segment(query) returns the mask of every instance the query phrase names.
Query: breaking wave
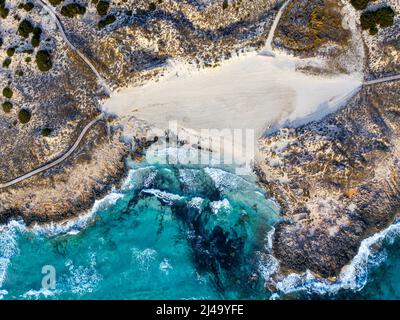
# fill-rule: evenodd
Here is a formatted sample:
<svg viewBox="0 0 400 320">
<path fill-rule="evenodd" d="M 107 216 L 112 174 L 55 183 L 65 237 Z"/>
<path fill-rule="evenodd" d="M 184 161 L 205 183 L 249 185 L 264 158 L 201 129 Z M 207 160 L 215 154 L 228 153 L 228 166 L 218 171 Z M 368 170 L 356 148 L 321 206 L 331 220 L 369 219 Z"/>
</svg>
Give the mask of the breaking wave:
<svg viewBox="0 0 400 320">
<path fill-rule="evenodd" d="M 275 288 L 276 292 L 272 294 L 271 299 L 278 299 L 291 294 L 298 293 L 300 297 L 309 296 L 317 296 L 329 298 L 335 298 L 339 293 L 349 291 L 356 293 L 364 289 L 368 283 L 371 270 L 375 270 L 381 266 L 387 259 L 387 255 L 385 251 L 385 246 L 390 245 L 399 240 L 400 232 L 400 221 L 398 220 L 386 229 L 367 238 L 362 241 L 357 254 L 348 265 L 343 268 L 334 282 L 327 279 L 316 277 L 309 270 L 301 274 L 293 273 L 286 276 L 279 276 L 273 280 L 271 276 L 279 271 L 279 262 L 270 254 L 260 260 L 259 270 L 266 282 L 272 284 Z M 268 252 L 271 253 L 272 233 L 270 233 L 267 242 Z"/>
</svg>

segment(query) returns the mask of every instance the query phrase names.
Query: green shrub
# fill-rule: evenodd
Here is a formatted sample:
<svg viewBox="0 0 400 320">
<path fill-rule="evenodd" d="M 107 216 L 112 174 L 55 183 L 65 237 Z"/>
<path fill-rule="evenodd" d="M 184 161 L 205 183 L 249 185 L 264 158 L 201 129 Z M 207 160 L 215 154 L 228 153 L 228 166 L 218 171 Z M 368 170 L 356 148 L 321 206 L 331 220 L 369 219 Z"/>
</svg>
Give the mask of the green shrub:
<svg viewBox="0 0 400 320">
<path fill-rule="evenodd" d="M 11 99 L 13 95 L 13 91 L 8 87 L 6 87 L 5 89 L 4 87 L 2 94 L 3 92 L 3 96 L 9 99 Z"/>
<path fill-rule="evenodd" d="M 62 15 L 70 18 L 74 18 L 77 15 L 81 15 L 85 14 L 86 10 L 86 8 L 76 3 L 72 3 L 62 7 L 61 12 Z"/>
<path fill-rule="evenodd" d="M 4 7 L 4 5 L 2 6 L 0 6 L 0 16 L 1 18 L 6 19 L 9 13 L 9 9 Z"/>
<path fill-rule="evenodd" d="M 6 58 L 3 62 L 3 67 L 6 68 L 11 64 L 11 59 L 10 58 Z"/>
<path fill-rule="evenodd" d="M 51 56 L 49 52 L 45 50 L 41 50 L 37 52 L 35 60 L 40 71 L 45 72 L 49 71 L 52 67 L 52 65 Z"/>
<path fill-rule="evenodd" d="M 362 10 L 366 8 L 367 7 L 369 2 L 371 1 L 369 0 L 352 0 L 350 1 L 353 7 L 358 10 Z"/>
<path fill-rule="evenodd" d="M 27 109 L 21 109 L 18 114 L 18 118 L 21 124 L 25 124 L 29 122 L 31 118 L 31 112 Z"/>
<path fill-rule="evenodd" d="M 8 48 L 6 53 L 7 53 L 8 56 L 11 57 L 13 56 L 15 52 L 15 48 Z"/>
<path fill-rule="evenodd" d="M 154 11 L 158 8 L 157 7 L 155 3 L 150 3 L 149 5 L 149 9 L 150 11 Z"/>
<path fill-rule="evenodd" d="M 114 15 L 108 15 L 106 18 L 100 21 L 99 21 L 98 25 L 99 29 L 102 29 L 108 25 L 113 23 L 117 20 L 116 19 Z"/>
<path fill-rule="evenodd" d="M 374 11 L 367 11 L 362 13 L 360 17 L 361 28 L 364 30 L 368 30 L 372 36 L 378 32 L 377 24 L 378 25 L 383 28 L 389 27 L 393 25 L 394 21 L 395 13 L 391 7 L 384 7 L 378 9 Z"/>
<path fill-rule="evenodd" d="M 375 11 L 376 13 L 376 22 L 383 28 L 389 27 L 393 25 L 394 23 L 395 12 L 394 11 L 391 7 L 383 7 Z"/>
<path fill-rule="evenodd" d="M 45 128 L 41 130 L 41 134 L 43 137 L 47 137 L 50 136 L 51 132 L 52 134 L 52 129 L 50 128 Z"/>
<path fill-rule="evenodd" d="M 38 47 L 40 44 L 40 36 L 34 35 L 31 40 L 31 43 L 32 47 Z"/>
<path fill-rule="evenodd" d="M 31 22 L 27 20 L 23 20 L 20 24 L 18 28 L 18 32 L 20 36 L 24 38 L 28 38 L 30 33 L 32 33 L 34 28 Z"/>
<path fill-rule="evenodd" d="M 30 63 L 32 59 L 30 58 L 32 57 L 26 57 L 25 60 L 26 63 Z"/>
<path fill-rule="evenodd" d="M 28 2 L 24 4 L 23 7 L 27 12 L 29 12 L 34 8 L 34 4 L 30 2 Z"/>
<path fill-rule="evenodd" d="M 33 34 L 36 36 L 40 36 L 42 33 L 42 29 L 39 27 L 35 27 L 33 30 Z"/>
<path fill-rule="evenodd" d="M 106 15 L 109 8 L 110 3 L 102 0 L 100 1 L 99 1 L 96 7 L 97 11 L 97 12 L 100 16 L 104 16 Z"/>
<path fill-rule="evenodd" d="M 62 3 L 64 1 L 62 0 L 49 0 L 50 3 L 54 6 L 56 6 Z"/>
<path fill-rule="evenodd" d="M 7 101 L 2 103 L 2 107 L 4 112 L 7 113 L 11 112 L 13 105 L 11 102 Z"/>
<path fill-rule="evenodd" d="M 223 3 L 222 7 L 224 10 L 228 8 L 229 4 L 228 0 L 224 0 Z"/>
</svg>

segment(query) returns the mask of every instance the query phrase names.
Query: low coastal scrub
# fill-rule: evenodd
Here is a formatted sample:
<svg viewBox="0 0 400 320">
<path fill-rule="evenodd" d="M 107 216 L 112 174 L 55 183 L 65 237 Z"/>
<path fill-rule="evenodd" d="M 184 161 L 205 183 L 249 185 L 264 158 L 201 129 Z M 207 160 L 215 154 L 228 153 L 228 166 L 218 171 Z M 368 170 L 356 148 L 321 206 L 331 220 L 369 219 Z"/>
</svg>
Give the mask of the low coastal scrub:
<svg viewBox="0 0 400 320">
<path fill-rule="evenodd" d="M 19 9 L 23 9 L 28 12 L 29 12 L 34 8 L 34 4 L 30 2 L 26 2 L 28 3 L 20 3 L 18 6 Z"/>
<path fill-rule="evenodd" d="M 53 4 L 51 5 L 56 6 L 62 3 L 64 1 L 62 0 L 49 0 L 50 4 Z"/>
<path fill-rule="evenodd" d="M 113 23 L 117 20 L 116 19 L 114 15 L 108 15 L 106 18 L 100 21 L 99 21 L 98 25 L 99 29 L 103 29 L 104 28 L 108 25 Z"/>
<path fill-rule="evenodd" d="M 374 2 L 377 0 L 352 0 L 350 1 L 354 8 L 358 10 L 362 10 L 366 8 L 368 6 L 369 2 Z"/>
<path fill-rule="evenodd" d="M 101 0 L 101 1 L 98 2 L 96 7 L 97 11 L 97 13 L 101 16 L 105 16 L 107 14 L 109 7 L 109 2 Z"/>
<path fill-rule="evenodd" d="M 10 99 L 11 99 L 13 95 L 13 91 L 8 87 L 7 87 L 3 89 L 3 93 L 2 91 L 4 97 Z"/>
<path fill-rule="evenodd" d="M 25 124 L 29 122 L 31 118 L 31 112 L 27 109 L 21 109 L 18 114 L 18 118 L 21 124 Z"/>
<path fill-rule="evenodd" d="M 378 24 L 382 28 L 386 28 L 392 26 L 394 23 L 395 12 L 390 6 L 386 6 L 375 10 L 371 10 L 363 12 L 360 17 L 360 22 L 362 30 L 369 30 L 370 35 L 374 35 L 378 33 Z M 370 2 L 374 2 L 377 0 L 350 0 L 353 7 L 357 10 L 365 10 Z"/>
<path fill-rule="evenodd" d="M 73 18 L 78 15 L 82 15 L 85 14 L 86 10 L 86 8 L 76 3 L 71 3 L 67 5 L 66 5 L 61 8 L 61 14 L 64 16 L 71 18 Z"/>
<path fill-rule="evenodd" d="M 11 102 L 7 101 L 2 103 L 2 107 L 4 112 L 7 113 L 11 112 L 13 105 Z"/>
<path fill-rule="evenodd" d="M 52 129 L 50 128 L 44 128 L 41 130 L 41 134 L 43 137 L 47 137 L 50 136 L 51 132 L 52 134 Z"/>
<path fill-rule="evenodd" d="M 364 30 L 368 30 L 372 36 L 378 32 L 378 24 L 382 28 L 386 28 L 392 26 L 394 22 L 395 13 L 391 7 L 384 7 L 378 9 L 374 11 L 367 11 L 362 13 L 360 18 L 361 28 Z"/>
<path fill-rule="evenodd" d="M 15 48 L 8 48 L 6 52 L 9 57 L 12 57 L 13 56 L 15 52 Z"/>
<path fill-rule="evenodd" d="M 40 71 L 45 72 L 49 71 L 52 67 L 51 55 L 50 54 L 47 50 L 41 50 L 37 52 L 35 60 L 38 67 Z"/>
<path fill-rule="evenodd" d="M 38 47 L 40 44 L 40 38 L 42 33 L 42 29 L 39 27 L 35 27 L 33 31 L 33 36 L 31 40 L 31 45 L 34 47 Z"/>
<path fill-rule="evenodd" d="M 3 62 L 3 67 L 6 68 L 10 65 L 12 61 L 11 60 L 10 58 L 6 58 Z"/>
<path fill-rule="evenodd" d="M 5 7 L 5 0 L 0 0 L 0 16 L 2 19 L 6 19 L 9 13 L 9 9 Z"/>
<path fill-rule="evenodd" d="M 34 29 L 34 28 L 31 22 L 25 19 L 19 24 L 18 31 L 19 35 L 24 38 L 28 38 L 30 33 L 32 33 Z"/>
<path fill-rule="evenodd" d="M 155 11 L 157 8 L 156 4 L 152 2 L 152 3 L 149 4 L 149 11 Z"/>
</svg>

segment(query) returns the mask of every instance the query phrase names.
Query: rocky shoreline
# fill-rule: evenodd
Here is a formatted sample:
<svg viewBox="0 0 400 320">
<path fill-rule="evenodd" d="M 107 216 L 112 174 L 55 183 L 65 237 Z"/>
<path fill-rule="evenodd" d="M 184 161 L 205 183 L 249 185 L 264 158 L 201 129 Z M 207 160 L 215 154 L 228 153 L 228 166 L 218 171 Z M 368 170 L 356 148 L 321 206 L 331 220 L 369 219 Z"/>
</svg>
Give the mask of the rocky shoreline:
<svg viewBox="0 0 400 320">
<path fill-rule="evenodd" d="M 137 85 L 163 73 L 167 59 L 179 59 L 197 64 L 201 67 L 214 67 L 233 52 L 261 46 L 276 11 L 277 0 L 242 0 L 225 8 L 219 3 L 210 4 L 184 3 L 177 1 L 161 2 L 154 8 L 149 8 L 148 1 L 133 0 L 128 3 L 114 4 L 108 11 L 118 18 L 116 23 L 103 29 L 98 29 L 91 20 L 95 19 L 96 5 L 87 4 L 88 19 L 60 15 L 63 3 L 53 6 L 59 16 L 69 41 L 89 58 L 107 81 L 114 89 L 128 84 Z M 67 46 L 57 27 L 43 10 L 41 5 L 35 4 L 27 13 L 13 0 L 8 0 L 9 15 L 4 28 L 8 35 L 1 40 L 8 44 L 19 43 L 17 22 L 11 22 L 11 16 L 18 13 L 30 27 L 41 28 L 41 38 L 48 38 L 38 46 L 28 50 L 26 43 L 16 48 L 11 64 L 2 70 L 1 84 L 12 88 L 14 109 L 0 117 L 0 144 L 1 182 L 9 181 L 57 158 L 68 150 L 86 124 L 95 118 L 99 111 L 101 102 L 104 97 L 93 73 L 77 54 Z M 107 139 L 99 126 L 95 126 L 90 131 L 77 152 L 65 162 L 52 169 L 4 190 L 0 190 L 0 223 L 15 218 L 22 218 L 26 223 L 59 221 L 77 216 L 92 206 L 95 200 L 103 196 L 126 175 L 127 168 L 124 160 L 128 157 L 130 146 L 120 139 L 121 135 L 118 131 Z M 44 49 L 51 53 L 51 69 L 42 73 L 30 63 L 33 58 L 23 56 L 37 53 L 38 49 Z M 29 106 L 31 121 L 26 124 L 16 124 L 17 108 L 23 105 Z M 0 50 L 0 58 L 6 58 L 10 51 Z M 100 141 L 90 142 L 98 134 Z M 181 50 L 187 48 L 188 52 Z"/>
<path fill-rule="evenodd" d="M 281 263 L 281 268 L 298 272 L 309 270 L 324 277 L 337 276 L 342 268 L 355 256 L 362 240 L 387 227 L 395 220 L 400 203 L 399 176 L 400 172 L 398 143 L 400 138 L 399 116 L 400 85 L 394 82 L 363 88 L 342 110 L 328 116 L 320 122 L 311 123 L 296 129 L 283 129 L 260 141 L 262 154 L 265 160 L 257 164 L 257 171 L 262 183 L 281 206 L 284 214 L 283 221 L 278 224 L 273 239 L 273 254 Z"/>
<path fill-rule="evenodd" d="M 286 128 L 259 140 L 262 159 L 254 167 L 263 185 L 282 207 L 283 221 L 278 224 L 273 239 L 273 254 L 281 262 L 281 272 L 302 272 L 309 270 L 324 277 L 336 277 L 355 255 L 362 240 L 391 224 L 398 213 L 400 202 L 399 178 L 400 106 L 400 84 L 393 82 L 365 87 L 349 101 L 344 108 L 318 122 L 313 122 L 298 128 Z M 114 87 L 121 87 L 129 83 L 137 84 L 163 73 L 167 59 L 179 59 L 197 64 L 201 67 L 214 67 L 233 52 L 262 46 L 278 1 L 263 1 L 259 0 L 223 9 L 216 5 L 201 9 L 188 4 L 172 3 L 164 4 L 155 12 L 140 10 L 111 28 L 91 33 L 92 25 L 63 18 L 68 34 L 85 52 Z M 23 219 L 26 224 L 58 222 L 75 217 L 91 208 L 95 200 L 104 196 L 127 175 L 126 160 L 130 153 L 130 145 L 122 141 L 120 130 L 105 122 L 101 122 L 89 132 L 79 148 L 67 161 L 52 169 L 0 192 L 0 223 L 5 223 L 12 219 Z M 0 125 L 5 129 L 0 137 L 2 145 L 0 164 L 5 168 L 0 178 L 6 180 L 48 161 L 56 154 L 62 153 L 79 132 L 80 128 L 97 114 L 97 105 L 101 97 L 95 79 L 74 54 L 67 50 L 65 55 L 57 54 L 60 65 L 51 76 L 44 77 L 34 74 L 36 79 L 44 83 L 58 83 L 51 97 L 47 97 L 47 90 L 38 94 L 32 86 L 22 80 L 16 86 L 16 102 L 22 104 L 33 102 L 38 112 L 28 126 L 13 126 L 11 115 L 3 116 Z M 317 72 L 331 72 L 346 58 L 358 58 L 351 51 L 357 43 L 347 30 L 341 30 L 340 37 L 334 37 L 332 31 L 338 23 L 318 29 L 319 34 L 326 34 L 327 41 L 322 43 L 307 29 L 299 41 L 306 37 L 310 43 L 299 56 L 312 57 L 324 52 L 330 44 L 336 53 L 326 69 Z M 399 49 L 390 30 L 377 39 L 365 41 L 367 50 L 367 77 L 398 71 Z M 285 31 L 297 12 L 291 12 L 284 16 L 275 43 L 280 49 L 291 51 L 289 44 L 298 49 L 290 33 Z M 56 117 L 53 137 L 37 140 L 40 130 Z M 311 20 L 315 10 L 321 15 L 324 0 L 314 2 L 313 7 L 303 7 Z M 64 48 L 60 38 L 54 30 L 46 31 L 57 40 L 53 45 Z M 377 63 L 373 48 L 380 47 L 385 58 Z M 147 147 L 149 142 L 138 139 L 137 153 Z M 338 12 L 336 7 L 327 13 L 337 19 Z M 183 12 L 185 19 L 179 20 L 174 11 Z M 63 104 L 58 105 L 60 91 L 64 93 Z M 61 64 L 72 72 L 64 76 Z M 47 110 L 39 109 L 46 100 Z M 344 65 L 340 72 L 351 72 Z M 18 150 L 25 150 L 17 160 Z M 301 21 L 305 29 L 309 21 Z M 29 88 L 28 92 L 23 92 L 22 86 Z M 145 3 L 138 0 L 139 5 L 145 7 Z M 294 4 L 289 10 L 299 9 Z M 134 53 L 127 48 L 138 48 Z"/>
<path fill-rule="evenodd" d="M 43 173 L 0 191 L 0 202 L 2 206 L 2 213 L 0 217 L 0 223 L 6 223 L 12 219 L 22 219 L 28 226 L 35 223 L 43 224 L 51 222 L 61 222 L 68 219 L 72 219 L 92 208 L 94 201 L 103 197 L 110 192 L 113 186 L 118 186 L 127 174 L 126 159 L 129 154 L 128 146 L 120 141 L 121 131 L 115 131 L 108 135 L 110 129 L 105 121 L 101 121 L 88 132 L 84 140 L 72 156 L 63 163 L 54 167 Z"/>
</svg>

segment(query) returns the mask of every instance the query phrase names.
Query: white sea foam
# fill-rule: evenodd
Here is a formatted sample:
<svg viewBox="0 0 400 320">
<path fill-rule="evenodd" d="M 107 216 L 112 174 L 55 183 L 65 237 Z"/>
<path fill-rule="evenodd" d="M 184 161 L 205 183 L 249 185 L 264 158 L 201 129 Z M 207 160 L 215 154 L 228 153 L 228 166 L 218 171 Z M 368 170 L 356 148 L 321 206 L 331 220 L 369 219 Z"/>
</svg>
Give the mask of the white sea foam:
<svg viewBox="0 0 400 320">
<path fill-rule="evenodd" d="M 156 171 L 154 166 L 144 166 L 146 167 L 142 167 L 132 168 L 129 172 L 127 176 L 121 185 L 121 191 L 124 191 L 132 189 L 132 188 L 141 186 L 139 181 L 139 185 L 135 185 L 137 184 L 137 178 L 139 174 L 144 180 L 140 182 L 142 183 L 144 187 L 148 187 L 152 182 L 156 176 L 157 175 L 157 171 Z"/>
<path fill-rule="evenodd" d="M 196 197 L 192 198 L 188 203 L 188 206 L 196 209 L 201 210 L 201 207 L 204 201 L 204 199 L 200 197 Z"/>
<path fill-rule="evenodd" d="M 103 279 L 102 275 L 99 274 L 96 269 L 96 257 L 93 252 L 90 257 L 90 266 L 85 266 L 81 265 L 77 266 L 74 264 L 72 260 L 68 260 L 65 264 L 68 270 L 68 274 L 64 276 L 60 283 L 66 283 L 67 287 L 63 290 L 67 291 L 68 290 L 76 294 L 81 295 L 93 292 L 97 286 Z"/>
<path fill-rule="evenodd" d="M 36 300 L 42 297 L 47 298 L 54 296 L 60 293 L 60 290 L 52 290 L 41 288 L 40 290 L 36 290 L 32 289 L 24 293 L 21 297 L 24 299 L 36 299 Z"/>
<path fill-rule="evenodd" d="M 158 254 L 156 250 L 149 248 L 143 249 L 145 250 L 140 250 L 136 248 L 134 248 L 130 251 L 132 251 L 132 264 L 136 265 L 139 269 L 140 270 L 145 272 L 149 271 L 150 268 L 152 264 L 156 259 Z"/>
<path fill-rule="evenodd" d="M 156 189 L 143 189 L 142 192 L 146 193 L 151 194 L 162 200 L 171 205 L 176 201 L 182 200 L 184 198 L 180 196 L 172 193 L 170 193 Z"/>
<path fill-rule="evenodd" d="M 173 269 L 173 268 L 169 262 L 170 261 L 166 258 L 163 258 L 165 259 L 161 262 L 159 266 L 159 270 L 166 274 L 167 276 L 169 273 L 169 271 Z"/>
<path fill-rule="evenodd" d="M 34 234 L 36 236 L 42 235 L 47 236 L 53 236 L 66 234 L 71 235 L 75 235 L 88 226 L 93 220 L 99 210 L 103 210 L 115 204 L 117 200 L 121 198 L 123 194 L 114 191 L 102 199 L 96 201 L 92 208 L 88 213 L 84 214 L 73 220 L 59 223 L 51 223 L 44 225 L 36 225 L 31 228 L 28 228 L 23 221 L 17 221 L 13 220 L 6 224 L 0 226 L 0 289 L 2 288 L 7 275 L 8 267 L 13 256 L 19 254 L 18 242 L 17 241 L 18 233 L 27 232 Z M 22 295 L 23 298 L 49 294 L 49 292 L 31 290 Z M 0 290 L 0 299 L 2 299 L 8 292 L 5 290 Z"/>
<path fill-rule="evenodd" d="M 113 205 L 121 198 L 123 197 L 123 193 L 119 193 L 114 190 L 114 191 L 109 194 L 101 200 L 96 200 L 91 210 L 88 212 L 72 220 L 64 221 L 66 222 L 54 223 L 54 222 L 44 225 L 36 225 L 31 228 L 31 231 L 38 235 L 45 235 L 52 236 L 64 234 L 74 235 L 78 233 L 92 223 L 99 210 L 104 210 Z"/>
<path fill-rule="evenodd" d="M 309 271 L 299 274 L 292 273 L 284 277 L 279 276 L 278 279 L 273 280 L 269 277 L 279 270 L 279 266 L 274 264 L 268 265 L 260 265 L 260 272 L 267 276 L 265 280 L 274 284 L 278 291 L 272 295 L 271 299 L 276 299 L 286 294 L 299 291 L 323 295 L 324 294 L 336 294 L 340 290 L 344 289 L 354 291 L 359 291 L 364 288 L 368 280 L 368 273 L 370 268 L 378 266 L 386 259 L 386 253 L 382 248 L 383 241 L 388 243 L 392 243 L 397 239 L 400 234 L 400 220 L 396 222 L 384 230 L 362 241 L 357 254 L 348 265 L 343 268 L 336 280 L 333 282 L 326 279 L 316 277 Z"/>
<path fill-rule="evenodd" d="M 0 226 L 0 289 L 2 289 L 5 279 L 6 279 L 8 267 L 10 263 L 11 258 L 15 255 L 19 253 L 18 244 L 16 238 L 18 232 L 24 231 L 24 226 L 22 222 L 16 221 L 10 221 L 8 224 Z M 0 298 L 7 294 L 7 290 L 1 290 L 0 294 Z"/>
<path fill-rule="evenodd" d="M 230 212 L 232 209 L 232 207 L 227 199 L 225 199 L 218 201 L 214 201 L 210 203 L 210 207 L 213 213 L 216 214 L 220 213 L 221 211 L 226 212 Z"/>
<path fill-rule="evenodd" d="M 203 170 L 210 176 L 214 183 L 216 187 L 220 192 L 227 191 L 231 191 L 235 190 L 239 188 L 243 189 L 245 187 L 251 185 L 248 181 L 238 176 L 218 168 L 210 168 L 208 167 Z"/>
</svg>

